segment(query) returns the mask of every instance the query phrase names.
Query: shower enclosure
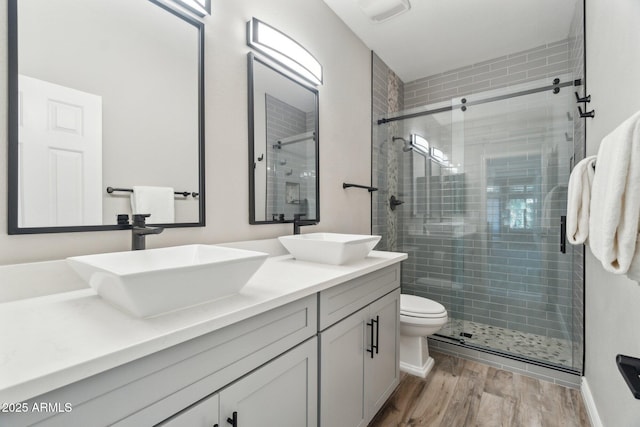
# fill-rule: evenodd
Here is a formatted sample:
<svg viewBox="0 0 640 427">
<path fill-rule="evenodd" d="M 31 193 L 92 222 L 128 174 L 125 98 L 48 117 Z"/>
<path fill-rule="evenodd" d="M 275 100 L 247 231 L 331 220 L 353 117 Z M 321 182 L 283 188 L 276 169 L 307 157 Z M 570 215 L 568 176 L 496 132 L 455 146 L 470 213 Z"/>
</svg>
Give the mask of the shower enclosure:
<svg viewBox="0 0 640 427">
<path fill-rule="evenodd" d="M 582 371 L 582 306 L 579 297 L 582 271 L 576 271 L 575 257 L 582 257 L 571 246 L 562 244 L 568 179 L 575 157 L 574 146 L 575 97 L 580 85 L 569 74 L 474 94 L 377 117 L 373 132 L 374 170 L 373 185 L 381 189 L 373 195 L 373 233 L 384 236 L 378 248 L 408 252 L 409 258 L 403 263 L 402 292 L 423 296 L 442 303 L 448 310 L 450 321 L 439 333 L 440 337 L 462 345 L 570 372 Z"/>
</svg>

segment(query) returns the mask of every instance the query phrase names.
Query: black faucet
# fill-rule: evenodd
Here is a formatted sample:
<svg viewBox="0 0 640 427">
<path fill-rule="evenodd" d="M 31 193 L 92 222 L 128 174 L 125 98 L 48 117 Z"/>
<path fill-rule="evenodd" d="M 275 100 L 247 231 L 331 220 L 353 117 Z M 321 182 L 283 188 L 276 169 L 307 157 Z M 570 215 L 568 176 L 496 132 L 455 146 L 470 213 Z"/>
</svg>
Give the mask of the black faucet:
<svg viewBox="0 0 640 427">
<path fill-rule="evenodd" d="M 146 226 L 145 221 L 146 218 L 152 216 L 149 214 L 133 214 L 132 233 L 132 250 L 142 250 L 146 248 L 145 236 L 149 234 L 160 234 L 164 229 L 161 227 L 150 227 Z"/>
<path fill-rule="evenodd" d="M 294 224 L 293 234 L 296 235 L 300 234 L 300 227 L 303 226 L 313 225 L 317 225 L 317 221 L 311 220 L 303 220 L 300 218 L 307 215 L 305 214 L 294 214 L 293 226 Z"/>
</svg>

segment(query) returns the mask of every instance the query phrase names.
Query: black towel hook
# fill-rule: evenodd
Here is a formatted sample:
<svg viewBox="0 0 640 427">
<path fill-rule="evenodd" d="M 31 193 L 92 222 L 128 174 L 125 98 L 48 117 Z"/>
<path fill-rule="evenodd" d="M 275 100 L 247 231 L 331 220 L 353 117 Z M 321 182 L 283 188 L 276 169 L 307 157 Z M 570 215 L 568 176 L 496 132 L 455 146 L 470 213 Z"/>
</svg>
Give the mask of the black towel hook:
<svg viewBox="0 0 640 427">
<path fill-rule="evenodd" d="M 579 92 L 575 92 L 576 102 L 581 103 L 587 103 L 591 102 L 591 95 L 587 95 L 586 97 L 580 97 L 578 93 Z"/>
<path fill-rule="evenodd" d="M 578 106 L 578 111 L 581 118 L 594 118 L 595 114 L 595 110 L 592 110 L 587 112 L 583 112 L 580 106 Z"/>
</svg>

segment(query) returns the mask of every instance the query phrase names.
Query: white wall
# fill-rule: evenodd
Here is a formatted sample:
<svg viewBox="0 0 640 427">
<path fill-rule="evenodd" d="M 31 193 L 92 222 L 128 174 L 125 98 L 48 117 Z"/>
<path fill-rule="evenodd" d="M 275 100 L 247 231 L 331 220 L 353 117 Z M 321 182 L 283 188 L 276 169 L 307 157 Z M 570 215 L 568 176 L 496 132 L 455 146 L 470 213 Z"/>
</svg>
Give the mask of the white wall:
<svg viewBox="0 0 640 427">
<path fill-rule="evenodd" d="M 321 0 L 212 0 L 212 15 L 206 19 L 205 61 L 206 194 L 207 226 L 202 228 L 166 229 L 161 235 L 148 237 L 147 244 L 149 248 L 197 242 L 219 242 L 266 238 L 292 233 L 292 226 L 288 224 L 250 226 L 248 222 L 248 179 L 247 92 L 245 23 L 254 16 L 285 32 L 311 51 L 324 67 L 324 84 L 320 89 L 320 167 L 321 221 L 319 225 L 305 230 L 370 233 L 370 195 L 365 191 L 343 190 L 341 184 L 346 181 L 366 184 L 370 182 L 370 136 L 371 116 L 370 81 L 370 51 L 356 38 Z M 7 124 L 6 89 L 1 89 L 0 97 L 0 192 L 0 264 L 7 264 L 61 258 L 74 255 L 130 249 L 130 234 L 124 231 L 7 236 L 6 232 L 7 216 L 7 151 L 6 144 Z M 7 1 L 2 0 L 0 7 L 0 88 L 7 88 Z"/>
<path fill-rule="evenodd" d="M 598 261 L 586 250 L 586 320 L 586 356 L 585 374 L 603 425 L 607 427 L 637 427 L 640 423 L 640 400 L 634 399 L 616 367 L 615 358 L 618 353 L 640 358 L 640 285 L 625 278 L 605 272 Z M 595 119 L 587 119 L 587 155 L 596 154 L 602 138 L 628 117 L 640 109 L 640 33 L 637 28 L 640 15 L 640 3 L 636 0 L 586 0 L 586 27 L 587 91 L 593 96 L 589 108 L 596 108 Z"/>
</svg>

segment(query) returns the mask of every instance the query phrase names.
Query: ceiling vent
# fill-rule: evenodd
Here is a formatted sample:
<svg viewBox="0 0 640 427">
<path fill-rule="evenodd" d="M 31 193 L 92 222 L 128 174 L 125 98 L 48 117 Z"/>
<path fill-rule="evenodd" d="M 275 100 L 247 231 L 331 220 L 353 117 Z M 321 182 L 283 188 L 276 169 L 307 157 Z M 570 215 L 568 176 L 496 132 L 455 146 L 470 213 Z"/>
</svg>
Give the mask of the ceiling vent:
<svg viewBox="0 0 640 427">
<path fill-rule="evenodd" d="M 410 6 L 409 0 L 356 0 L 359 7 L 363 12 L 372 22 L 377 23 L 383 22 L 409 10 Z"/>
</svg>

